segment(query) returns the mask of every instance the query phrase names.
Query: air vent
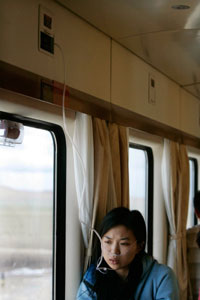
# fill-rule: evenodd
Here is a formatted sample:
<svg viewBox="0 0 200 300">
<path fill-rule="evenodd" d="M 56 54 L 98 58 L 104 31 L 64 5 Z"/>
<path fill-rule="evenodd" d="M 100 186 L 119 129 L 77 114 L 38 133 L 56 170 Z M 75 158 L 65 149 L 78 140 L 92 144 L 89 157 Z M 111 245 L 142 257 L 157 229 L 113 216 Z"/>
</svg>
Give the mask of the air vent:
<svg viewBox="0 0 200 300">
<path fill-rule="evenodd" d="M 53 19 L 53 14 L 46 8 L 40 5 L 39 8 L 39 50 L 43 52 L 44 53 L 52 55 L 54 54 L 54 29 L 53 24 L 54 26 Z"/>
</svg>

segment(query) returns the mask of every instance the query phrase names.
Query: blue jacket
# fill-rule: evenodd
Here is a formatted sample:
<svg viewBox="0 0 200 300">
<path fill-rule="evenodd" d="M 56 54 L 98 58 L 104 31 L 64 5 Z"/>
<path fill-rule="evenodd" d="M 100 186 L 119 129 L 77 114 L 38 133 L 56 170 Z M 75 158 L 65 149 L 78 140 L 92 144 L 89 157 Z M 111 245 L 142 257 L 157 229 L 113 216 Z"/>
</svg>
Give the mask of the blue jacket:
<svg viewBox="0 0 200 300">
<path fill-rule="evenodd" d="M 178 283 L 174 273 L 172 269 L 165 265 L 159 263 L 149 255 L 145 254 L 142 260 L 143 268 L 143 272 L 139 283 L 135 292 L 134 299 L 137 300 L 179 300 L 179 292 Z M 91 265 L 84 276 L 83 280 L 80 285 L 77 295 L 77 300 L 97 300 L 97 297 L 95 293 L 91 293 L 91 290 L 95 283 L 95 266 Z M 87 282 L 87 284 L 84 283 Z"/>
</svg>

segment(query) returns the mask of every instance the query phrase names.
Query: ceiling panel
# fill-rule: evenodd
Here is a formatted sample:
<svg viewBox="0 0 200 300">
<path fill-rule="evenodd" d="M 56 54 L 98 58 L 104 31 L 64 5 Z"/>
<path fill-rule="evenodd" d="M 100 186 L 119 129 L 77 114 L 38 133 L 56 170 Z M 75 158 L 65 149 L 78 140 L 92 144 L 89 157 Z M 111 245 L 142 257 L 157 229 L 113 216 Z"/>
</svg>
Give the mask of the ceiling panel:
<svg viewBox="0 0 200 300">
<path fill-rule="evenodd" d="M 76 0 L 56 0 L 56 1 L 75 13 L 97 28 L 102 31 L 127 48 L 145 61 L 170 78 L 182 86 L 187 86 L 188 91 L 192 91 L 199 98 L 200 68 L 200 0 L 184 0 L 180 1 L 168 0 Z M 173 9 L 172 6 L 178 4 L 189 6 L 189 9 Z"/>
<path fill-rule="evenodd" d="M 107 0 L 57 0 L 57 2 L 61 3 L 68 8 L 85 19 L 86 20 L 109 35 L 115 38 L 120 38 L 127 37 L 132 35 L 150 32 L 182 29 L 186 27 L 190 29 L 199 27 L 200 21 L 198 17 L 193 16 L 195 11 L 200 10 L 200 4 L 198 0 L 182 1 L 180 3 L 189 3 L 191 8 L 184 10 L 175 10 L 171 8 L 176 2 L 172 0 Z"/>
<path fill-rule="evenodd" d="M 200 83 L 196 84 L 194 84 L 186 86 L 185 87 L 186 90 L 192 94 L 200 99 Z"/>
<path fill-rule="evenodd" d="M 169 77 L 183 86 L 188 84 L 200 82 L 200 36 L 198 30 L 181 30 L 179 31 L 173 31 L 161 32 L 149 34 L 141 35 L 124 39 L 118 41 L 144 60 Z"/>
</svg>

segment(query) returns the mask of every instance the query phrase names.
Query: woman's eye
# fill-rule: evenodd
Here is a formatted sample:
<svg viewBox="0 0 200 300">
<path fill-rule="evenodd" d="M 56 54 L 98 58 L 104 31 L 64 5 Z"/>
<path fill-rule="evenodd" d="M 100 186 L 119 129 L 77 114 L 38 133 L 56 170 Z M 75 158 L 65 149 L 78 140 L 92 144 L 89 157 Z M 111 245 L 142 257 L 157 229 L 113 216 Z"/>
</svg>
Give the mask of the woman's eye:
<svg viewBox="0 0 200 300">
<path fill-rule="evenodd" d="M 127 243 L 121 243 L 122 246 L 129 246 L 131 244 Z"/>
<path fill-rule="evenodd" d="M 111 244 L 111 241 L 107 240 L 105 241 L 104 242 L 104 243 L 109 244 Z"/>
</svg>

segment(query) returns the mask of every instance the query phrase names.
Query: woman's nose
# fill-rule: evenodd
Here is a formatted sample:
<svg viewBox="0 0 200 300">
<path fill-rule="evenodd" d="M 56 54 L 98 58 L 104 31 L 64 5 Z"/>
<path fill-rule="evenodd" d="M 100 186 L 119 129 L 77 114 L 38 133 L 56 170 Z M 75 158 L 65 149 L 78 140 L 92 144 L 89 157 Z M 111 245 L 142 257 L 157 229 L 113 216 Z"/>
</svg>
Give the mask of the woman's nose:
<svg viewBox="0 0 200 300">
<path fill-rule="evenodd" d="M 120 253 L 120 249 L 118 244 L 116 243 L 117 244 L 113 244 L 111 249 L 111 253 L 114 254 L 119 255 Z"/>
</svg>

